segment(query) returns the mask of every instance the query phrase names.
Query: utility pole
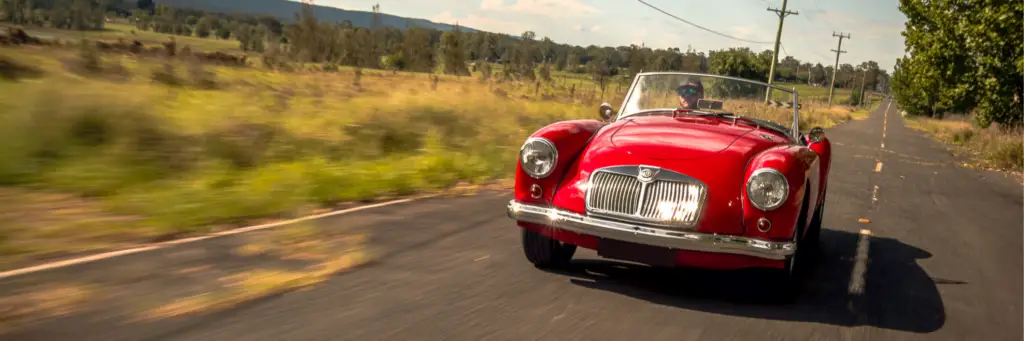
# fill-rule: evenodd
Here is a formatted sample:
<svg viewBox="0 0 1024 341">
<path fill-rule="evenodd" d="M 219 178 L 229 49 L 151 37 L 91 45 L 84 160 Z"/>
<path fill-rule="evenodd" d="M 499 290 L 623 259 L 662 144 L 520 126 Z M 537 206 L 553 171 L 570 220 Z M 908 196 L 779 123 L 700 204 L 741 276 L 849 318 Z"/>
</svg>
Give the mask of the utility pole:
<svg viewBox="0 0 1024 341">
<path fill-rule="evenodd" d="M 865 107 L 866 107 L 865 103 L 865 97 L 864 88 L 866 80 L 866 76 L 867 68 L 862 69 L 862 84 L 860 90 L 860 98 L 859 102 L 860 106 Z"/>
<path fill-rule="evenodd" d="M 776 66 L 778 62 L 778 55 L 780 47 L 780 42 L 784 19 L 788 15 L 797 15 L 798 12 L 786 10 L 788 0 L 783 0 L 782 6 L 781 10 L 775 9 L 769 7 L 767 10 L 776 13 L 779 18 L 779 22 L 774 47 L 773 56 L 773 60 L 770 66 L 770 70 L 768 84 L 774 84 L 774 77 Z M 772 88 L 770 86 L 766 92 L 766 96 L 765 101 L 767 102 L 771 97 Z"/>
<path fill-rule="evenodd" d="M 377 35 L 378 15 L 379 11 L 379 3 L 372 6 L 372 20 L 370 34 L 371 41 L 371 45 L 370 49 L 372 58 L 373 58 L 372 65 L 379 66 L 380 61 L 380 57 L 378 54 Z"/>
<path fill-rule="evenodd" d="M 371 30 L 375 30 L 377 26 L 378 21 L 379 5 L 380 4 L 376 4 L 372 6 L 372 15 Z"/>
<path fill-rule="evenodd" d="M 836 76 L 838 72 L 838 63 L 840 54 L 847 52 L 841 50 L 842 40 L 845 38 L 849 39 L 851 38 L 849 34 L 844 35 L 841 33 L 837 35 L 834 31 L 833 33 L 833 37 L 839 37 L 838 45 L 837 49 L 830 51 L 836 52 L 836 56 L 835 63 L 833 71 L 832 79 L 830 87 L 828 103 L 828 108 L 831 108 L 834 91 L 835 83 Z"/>
</svg>

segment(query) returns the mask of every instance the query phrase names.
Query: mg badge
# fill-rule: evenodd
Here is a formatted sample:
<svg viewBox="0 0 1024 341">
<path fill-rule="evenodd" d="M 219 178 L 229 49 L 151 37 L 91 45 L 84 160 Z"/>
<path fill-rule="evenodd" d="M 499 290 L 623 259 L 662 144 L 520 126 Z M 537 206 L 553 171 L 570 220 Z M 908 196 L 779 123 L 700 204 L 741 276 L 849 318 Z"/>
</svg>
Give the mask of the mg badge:
<svg viewBox="0 0 1024 341">
<path fill-rule="evenodd" d="M 652 167 L 639 166 L 639 171 L 638 180 L 642 182 L 651 182 L 657 173 L 657 169 Z"/>
</svg>

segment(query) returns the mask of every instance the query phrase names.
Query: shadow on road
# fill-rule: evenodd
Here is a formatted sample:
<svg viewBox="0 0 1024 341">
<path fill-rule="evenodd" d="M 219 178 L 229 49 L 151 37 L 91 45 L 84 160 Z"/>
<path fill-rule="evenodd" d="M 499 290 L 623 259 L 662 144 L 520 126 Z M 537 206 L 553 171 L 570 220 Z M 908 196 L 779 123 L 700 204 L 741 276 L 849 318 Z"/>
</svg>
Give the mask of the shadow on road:
<svg viewBox="0 0 1024 341">
<path fill-rule="evenodd" d="M 608 291 L 672 307 L 726 315 L 789 321 L 815 322 L 844 326 L 868 325 L 880 328 L 921 333 L 932 332 L 942 327 L 945 321 L 944 307 L 934 280 L 915 261 L 932 256 L 926 251 L 903 243 L 895 239 L 871 237 L 869 247 L 869 260 L 865 280 L 865 292 L 860 295 L 849 294 L 849 289 L 859 234 L 824 229 L 821 236 L 822 244 L 817 261 L 809 264 L 804 277 L 802 293 L 792 302 L 787 304 L 758 304 L 760 298 L 771 293 L 759 283 L 761 273 L 752 271 L 712 271 L 693 269 L 660 269 L 611 260 L 578 259 L 563 273 L 574 277 L 569 281 L 580 286 Z"/>
</svg>

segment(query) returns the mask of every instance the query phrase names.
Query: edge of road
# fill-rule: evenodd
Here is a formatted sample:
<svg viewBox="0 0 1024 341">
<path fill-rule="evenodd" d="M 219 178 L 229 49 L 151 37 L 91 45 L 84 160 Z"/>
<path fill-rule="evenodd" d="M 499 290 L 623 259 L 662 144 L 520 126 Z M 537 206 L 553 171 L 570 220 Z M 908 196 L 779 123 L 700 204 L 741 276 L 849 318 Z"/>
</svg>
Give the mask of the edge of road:
<svg viewBox="0 0 1024 341">
<path fill-rule="evenodd" d="M 318 214 L 304 216 L 292 219 L 262 224 L 252 225 L 186 238 L 156 243 L 141 244 L 125 249 L 109 251 L 39 264 L 0 272 L 0 280 L 44 271 L 51 270 L 134 254 L 163 249 L 178 245 L 185 244 L 226 236 L 241 234 L 249 232 L 264 230 L 296 223 L 346 214 L 369 209 L 388 206 L 444 196 L 444 192 L 423 195 L 357 206 Z"/>
</svg>

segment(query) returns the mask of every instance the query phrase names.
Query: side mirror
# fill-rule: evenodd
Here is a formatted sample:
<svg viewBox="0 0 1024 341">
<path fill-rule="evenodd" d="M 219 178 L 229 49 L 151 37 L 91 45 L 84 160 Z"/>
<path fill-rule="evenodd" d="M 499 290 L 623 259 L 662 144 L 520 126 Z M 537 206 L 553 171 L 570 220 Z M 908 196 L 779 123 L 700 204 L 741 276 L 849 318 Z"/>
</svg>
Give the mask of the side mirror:
<svg viewBox="0 0 1024 341">
<path fill-rule="evenodd" d="M 605 120 L 609 120 L 614 112 L 614 110 L 609 103 L 605 102 L 600 105 L 599 111 L 599 115 Z"/>
<path fill-rule="evenodd" d="M 813 143 L 820 142 L 824 137 L 825 136 L 823 128 L 819 127 L 814 127 L 809 131 L 808 135 L 809 141 Z"/>
</svg>

